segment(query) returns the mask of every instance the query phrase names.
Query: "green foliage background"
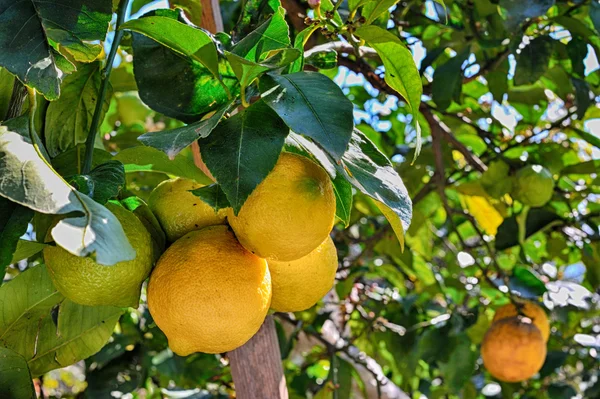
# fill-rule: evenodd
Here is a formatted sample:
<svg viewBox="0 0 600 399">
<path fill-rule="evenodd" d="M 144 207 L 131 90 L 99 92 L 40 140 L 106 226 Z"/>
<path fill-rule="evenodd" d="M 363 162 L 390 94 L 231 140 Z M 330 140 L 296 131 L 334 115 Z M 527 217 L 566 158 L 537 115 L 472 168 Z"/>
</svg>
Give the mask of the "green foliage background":
<svg viewBox="0 0 600 399">
<path fill-rule="evenodd" d="M 303 16 L 317 17 L 304 1 L 221 1 L 226 33 L 214 37 L 190 25 L 199 22 L 198 0 L 169 1 L 170 10 L 159 10 L 125 23 L 110 82 L 102 87 L 102 53 L 96 41 L 114 37 L 110 0 L 77 0 L 81 14 L 63 10 L 62 16 L 33 0 L 11 8 L 12 2 L 0 0 L 0 117 L 6 129 L 0 131 L 0 240 L 0 269 L 7 268 L 0 294 L 0 397 L 26 398 L 41 387 L 49 397 L 107 398 L 115 391 L 137 398 L 228 398 L 235 394 L 226 356 L 198 354 L 180 358 L 168 349 L 165 336 L 153 323 L 143 299 L 139 309 L 85 308 L 64 299 L 51 284 L 41 257 L 44 238 L 56 215 L 66 215 L 54 229 L 85 225 L 105 239 L 95 247 L 71 248 L 83 256 L 93 252 L 108 265 L 130 255 L 117 222 L 102 230 L 93 219 L 70 214 L 91 206 L 93 215 L 107 217 L 102 206 L 108 199 L 129 197 L 129 205 L 153 232 L 157 253 L 164 247 L 164 235 L 133 195 L 145 200 L 159 182 L 174 175 L 211 182 L 195 165 L 189 145 L 199 138 L 202 157 L 220 184 L 197 194 L 212 205 L 217 195 L 238 209 L 254 187 L 249 181 L 266 176 L 282 147 L 311 156 L 335 174 L 339 222 L 332 233 L 341 259 L 335 288 L 320 304 L 302 313 L 276 315 L 282 361 L 292 398 L 414 397 L 441 398 L 592 398 L 600 396 L 598 352 L 600 348 L 600 67 L 600 4 L 595 0 L 561 1 L 457 0 L 453 1 L 321 0 L 320 12 L 328 22 L 307 27 Z M 553 325 L 546 362 L 539 375 L 522 384 L 497 383 L 484 369 L 478 349 L 496 308 L 509 302 L 509 294 L 543 302 Z M 551 201 L 541 208 L 526 209 L 511 196 L 516 172 L 525 165 L 541 164 L 552 172 L 557 184 Z M 14 75 L 38 91 L 35 114 L 6 120 Z M 36 48 L 16 49 L 13 45 L 15 23 L 38 16 L 40 23 L 29 32 L 36 37 L 52 28 Z M 31 181 L 41 186 L 57 178 L 53 195 L 34 203 L 10 190 Z M 100 118 L 91 170 L 85 170 L 85 142 L 96 115 Z M 17 182 L 12 178 L 28 156 L 37 157 L 36 169 Z M 246 136 L 254 145 L 226 155 L 209 151 L 240 142 Z M 235 176 L 235 160 L 241 156 L 256 167 L 250 176 Z M 222 122 L 239 97 L 253 106 Z M 133 0 L 128 14 L 144 15 L 151 0 Z M 36 70 L 28 57 L 52 58 L 50 68 Z M 349 19 L 353 43 L 335 33 Z M 278 86 L 288 97 L 288 103 L 278 103 Z M 46 351 L 31 351 L 40 338 Z M 105 103 L 96 101 L 103 88 Z M 199 120 L 213 110 L 217 116 Z"/>
</svg>

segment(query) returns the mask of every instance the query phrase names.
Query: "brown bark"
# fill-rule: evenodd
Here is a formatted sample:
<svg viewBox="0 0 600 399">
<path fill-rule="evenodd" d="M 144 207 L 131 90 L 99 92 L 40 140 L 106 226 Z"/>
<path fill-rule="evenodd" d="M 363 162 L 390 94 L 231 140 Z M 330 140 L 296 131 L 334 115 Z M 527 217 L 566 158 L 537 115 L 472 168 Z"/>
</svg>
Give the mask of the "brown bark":
<svg viewBox="0 0 600 399">
<path fill-rule="evenodd" d="M 237 399 L 288 399 L 288 393 L 286 383 L 281 364 L 281 358 L 273 316 L 268 316 L 257 334 L 244 345 L 236 349 L 228 354 L 236 390 Z"/>
</svg>

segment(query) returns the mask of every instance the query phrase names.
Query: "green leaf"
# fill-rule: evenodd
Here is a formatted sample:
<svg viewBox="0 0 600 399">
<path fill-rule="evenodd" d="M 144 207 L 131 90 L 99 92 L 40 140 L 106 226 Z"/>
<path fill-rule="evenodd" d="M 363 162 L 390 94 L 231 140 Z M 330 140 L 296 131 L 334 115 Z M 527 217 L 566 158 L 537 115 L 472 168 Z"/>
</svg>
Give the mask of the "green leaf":
<svg viewBox="0 0 600 399">
<path fill-rule="evenodd" d="M 600 4 L 596 1 L 592 1 L 590 5 L 589 14 L 591 20 L 597 33 L 600 34 Z"/>
<path fill-rule="evenodd" d="M 167 47 L 189 58 L 202 64 L 217 78 L 219 75 L 217 50 L 215 44 L 209 35 L 201 30 L 171 18 L 162 16 L 148 16 L 143 18 L 131 20 L 122 25 L 120 29 L 130 30 L 142 34 Z"/>
<path fill-rule="evenodd" d="M 110 2 L 103 0 L 75 0 L 68 2 L 27 0 L 18 2 L 4 1 L 0 2 L 0 64 L 18 77 L 22 82 L 44 94 L 47 99 L 51 100 L 59 97 L 62 72 L 59 68 L 59 64 L 68 61 L 54 49 L 60 45 L 61 50 L 68 52 L 75 60 L 85 62 L 93 61 L 102 51 L 102 45 L 86 42 L 104 40 L 112 14 L 112 8 Z"/>
<path fill-rule="evenodd" d="M 101 81 L 101 65 L 99 61 L 88 64 L 79 64 L 77 71 L 65 78 L 61 86 L 62 90 L 60 98 L 50 103 L 47 110 L 45 122 L 45 133 L 46 147 L 51 158 L 79 144 L 85 142 L 90 129 L 93 115 L 98 97 Z M 106 96 L 102 110 L 101 120 L 108 109 L 112 93 L 109 85 L 109 91 Z"/>
<path fill-rule="evenodd" d="M 562 382 L 557 382 L 551 384 L 547 389 L 549 399 L 570 399 L 578 396 L 577 391 L 574 387 L 566 383 Z"/>
<path fill-rule="evenodd" d="M 523 296 L 530 297 L 538 297 L 544 294 L 547 290 L 544 283 L 540 279 L 529 267 L 517 266 L 513 270 L 510 279 L 510 285 L 511 289 L 520 292 Z"/>
<path fill-rule="evenodd" d="M 338 53 L 334 50 L 325 50 L 317 52 L 311 52 L 309 56 L 305 58 L 305 63 L 319 69 L 332 69 L 338 67 Z"/>
<path fill-rule="evenodd" d="M 0 397 L 7 399 L 36 399 L 36 396 L 32 380 L 26 360 L 17 353 L 9 349 L 0 347 Z"/>
<path fill-rule="evenodd" d="M 72 148 L 52 159 L 52 165 L 56 172 L 62 176 L 72 176 L 76 174 L 80 174 L 82 170 L 82 166 L 85 155 L 85 144 L 80 144 L 73 148 Z M 106 162 L 110 161 L 113 157 L 109 152 L 100 149 L 94 148 L 93 153 L 93 160 L 92 167 L 96 167 Z"/>
<path fill-rule="evenodd" d="M 0 67 L 0 121 L 3 121 L 5 119 L 9 106 L 10 99 L 13 91 L 14 80 L 15 80 L 14 76 L 5 69 Z"/>
<path fill-rule="evenodd" d="M 166 236 L 158 220 L 154 215 L 147 204 L 141 199 L 135 196 L 131 196 L 119 201 L 121 205 L 130 211 L 134 213 L 150 233 L 153 241 L 155 260 L 157 260 L 162 254 L 166 246 Z"/>
<path fill-rule="evenodd" d="M 518 225 L 515 216 L 511 216 L 503 221 L 499 227 L 496 235 L 495 246 L 497 250 L 503 250 L 509 248 L 518 244 Z M 560 220 L 560 218 L 556 213 L 540 208 L 531 208 L 527 214 L 526 229 L 526 237 L 528 237 L 545 227 L 554 222 Z"/>
<path fill-rule="evenodd" d="M 534 18 L 545 14 L 554 3 L 554 0 L 533 0 L 529 1 L 509 0 L 500 0 L 499 5 L 506 10 L 506 19 L 505 24 L 510 31 L 515 30 L 521 23 L 530 18 Z"/>
<path fill-rule="evenodd" d="M 107 306 L 83 306 L 66 299 L 60 305 L 58 311 L 58 322 L 56 326 L 50 317 L 46 317 L 40 325 L 35 355 L 27 361 L 32 375 L 37 376 L 54 369 L 65 367 L 88 357 L 96 353 L 106 344 L 112 333 L 116 324 L 124 310 L 120 308 Z"/>
<path fill-rule="evenodd" d="M 135 258 L 135 251 L 128 241 L 118 220 L 110 211 L 83 194 L 79 193 L 65 182 L 38 153 L 29 139 L 0 125 L 0 168 L 3 172 L 0 176 L 0 195 L 38 212 L 56 215 L 66 215 L 52 230 L 51 234 L 56 243 L 73 254 L 79 256 L 95 255 L 96 261 L 101 264 L 110 265 Z"/>
<path fill-rule="evenodd" d="M 579 119 L 583 118 L 587 110 L 592 103 L 590 96 L 590 89 L 589 84 L 585 81 L 581 79 L 576 78 L 572 78 L 572 82 L 575 89 L 575 103 L 577 107 L 577 115 Z"/>
<path fill-rule="evenodd" d="M 452 392 L 457 393 L 462 389 L 465 384 L 471 377 L 475 368 L 476 362 L 478 358 L 478 353 L 471 349 L 471 343 L 467 335 L 463 333 L 458 336 L 458 341 L 455 345 L 450 353 L 448 362 L 442 365 L 441 370 L 444 377 L 444 382 L 449 387 Z"/>
<path fill-rule="evenodd" d="M 289 130 L 278 116 L 262 101 L 258 101 L 248 108 L 226 120 L 217 126 L 212 134 L 206 138 L 199 140 L 202 158 L 226 195 L 236 215 L 248 197 L 256 187 L 268 174 L 276 163 Z"/>
<path fill-rule="evenodd" d="M 588 52 L 588 48 L 586 42 L 577 36 L 572 38 L 566 46 L 567 52 L 570 58 L 573 72 L 577 74 L 581 77 L 585 77 L 585 66 L 584 61 L 587 56 Z"/>
<path fill-rule="evenodd" d="M 257 28 L 242 39 L 232 48 L 232 53 L 251 61 L 258 62 L 264 60 L 263 55 L 271 51 L 283 49 L 290 47 L 289 29 L 285 19 L 285 8 L 279 7 L 272 17 L 267 20 Z"/>
<path fill-rule="evenodd" d="M 225 194 L 221 188 L 217 183 L 209 185 L 190 191 L 195 195 L 199 197 L 202 201 L 206 203 L 213 208 L 215 212 L 221 209 L 230 207 L 231 206 Z"/>
<path fill-rule="evenodd" d="M 113 158 L 124 164 L 126 173 L 139 172 L 155 172 L 166 173 L 170 175 L 188 178 L 196 181 L 202 184 L 211 184 L 212 182 L 201 170 L 196 167 L 192 159 L 186 157 L 180 154 L 170 160 L 165 153 L 153 148 L 144 146 L 130 147 L 120 152 Z"/>
<path fill-rule="evenodd" d="M 91 197 L 97 202 L 103 205 L 110 199 L 116 197 L 125 185 L 125 171 L 122 163 L 115 160 L 111 160 L 96 167 L 90 171 L 89 175 L 78 175 L 72 178 L 72 182 L 76 185 L 79 191 Z"/>
<path fill-rule="evenodd" d="M 12 263 L 13 256 L 20 238 L 27 231 L 28 225 L 33 217 L 33 210 L 10 201 L 4 197 L 0 197 L 0 243 L 2 243 L 0 246 L 0 285 L 5 275 L 5 270 L 8 265 Z"/>
<path fill-rule="evenodd" d="M 489 73 L 485 77 L 487 81 L 489 89 L 492 94 L 495 101 L 502 103 L 504 96 L 508 91 L 508 78 L 509 64 L 507 59 L 501 63 L 499 67 Z"/>
<path fill-rule="evenodd" d="M 390 8 L 396 4 L 400 0 L 374 0 L 367 3 L 363 8 L 362 15 L 367 19 L 365 24 L 371 24 L 382 14 L 386 12 Z"/>
<path fill-rule="evenodd" d="M 10 264 L 16 263 L 24 259 L 26 259 L 42 251 L 46 244 L 37 242 L 20 239 L 17 243 L 16 249 L 13 253 L 12 258 Z"/>
<path fill-rule="evenodd" d="M 147 146 L 155 148 L 164 152 L 170 159 L 174 159 L 176 155 L 195 141 L 200 138 L 208 137 L 232 105 L 233 101 L 224 104 L 218 109 L 208 118 L 192 124 L 171 130 L 152 132 L 146 133 L 138 137 L 138 140 Z"/>
<path fill-rule="evenodd" d="M 411 53 L 398 38 L 391 33 L 385 30 L 375 26 L 363 26 L 356 31 L 356 34 L 367 42 L 367 44 L 375 49 L 382 60 L 386 71 L 385 76 L 386 83 L 400 94 L 407 102 L 410 111 L 414 116 L 418 111 L 421 100 L 422 88 L 421 79 L 415 64 Z"/>
<path fill-rule="evenodd" d="M 349 226 L 352 208 L 352 202 L 353 196 L 351 184 L 341 175 L 338 174 L 335 179 L 332 180 L 332 184 L 336 199 L 336 217 L 343 223 L 345 227 Z"/>
<path fill-rule="evenodd" d="M 332 0 L 321 0 L 320 9 L 321 7 L 321 11 L 324 15 L 327 11 L 333 11 L 334 7 Z M 335 12 L 332 19 L 338 26 L 342 26 L 344 22 L 339 14 L 337 10 Z"/>
<path fill-rule="evenodd" d="M 229 101 L 229 91 L 232 95 L 236 95 L 239 89 L 237 80 L 228 63 L 223 60 L 219 60 L 218 67 L 218 73 L 222 80 L 215 79 L 214 73 L 200 62 L 171 49 L 141 34 L 134 32 L 132 45 L 134 54 L 133 62 L 136 81 L 139 91 L 140 98 L 152 109 L 171 117 L 190 123 L 200 120 L 204 114 L 216 110 Z M 177 20 L 177 13 L 169 10 L 158 10 L 145 15 L 157 15 Z"/>
<path fill-rule="evenodd" d="M 453 100 L 460 104 L 460 98 L 462 91 L 463 78 L 462 65 L 468 58 L 471 51 L 469 46 L 466 49 L 437 68 L 434 73 L 432 87 L 432 98 L 440 110 L 445 110 L 450 106 Z"/>
<path fill-rule="evenodd" d="M 233 70 L 241 84 L 242 90 L 252 84 L 254 80 L 268 71 L 271 71 L 282 67 L 288 65 L 295 60 L 302 54 L 296 49 L 280 49 L 272 56 L 259 63 L 251 61 L 229 52 L 224 52 Z"/>
<path fill-rule="evenodd" d="M 233 37 L 236 42 L 250 34 L 256 27 L 272 17 L 272 15 L 278 12 L 281 6 L 281 2 L 278 0 L 248 0 L 243 3 L 243 8 L 238 21 L 235 25 L 233 32 Z"/>
<path fill-rule="evenodd" d="M 306 43 L 310 37 L 318 28 L 315 24 L 307 27 L 297 34 L 294 41 L 294 48 L 300 51 L 301 55 L 298 59 L 291 64 L 288 72 L 291 74 L 293 73 L 300 72 L 304 69 L 304 48 Z"/>
<path fill-rule="evenodd" d="M 44 318 L 49 318 L 51 310 L 60 303 L 64 298 L 53 285 L 45 265 L 37 265 L 19 274 L 12 280 L 0 287 L 0 345 L 16 351 L 27 360 L 31 359 L 35 353 L 35 343 L 38 337 L 39 327 Z"/>
<path fill-rule="evenodd" d="M 565 129 L 574 133 L 579 137 L 597 148 L 600 149 L 600 136 L 585 131 L 577 128 L 573 126 L 569 126 L 569 127 Z"/>
<path fill-rule="evenodd" d="M 337 165 L 338 172 L 343 174 L 350 183 L 357 189 L 375 200 L 377 205 L 392 226 L 402 246 L 404 242 L 404 233 L 409 227 L 412 216 L 412 203 L 402 180 L 389 161 L 363 133 L 355 129 L 350 142 L 348 150 L 344 155 L 341 161 L 341 165 Z"/>
<path fill-rule="evenodd" d="M 514 79 L 515 85 L 523 85 L 535 83 L 547 70 L 550 57 L 552 53 L 553 41 L 550 37 L 544 36 L 535 38 L 516 55 L 516 60 L 517 64 Z"/>
<path fill-rule="evenodd" d="M 263 99 L 285 122 L 295 133 L 307 135 L 317 142 L 336 159 L 340 159 L 347 147 L 353 128 L 353 105 L 345 96 L 339 87 L 325 75 L 313 72 L 300 72 L 288 75 L 282 75 L 270 74 L 259 81 Z"/>
</svg>

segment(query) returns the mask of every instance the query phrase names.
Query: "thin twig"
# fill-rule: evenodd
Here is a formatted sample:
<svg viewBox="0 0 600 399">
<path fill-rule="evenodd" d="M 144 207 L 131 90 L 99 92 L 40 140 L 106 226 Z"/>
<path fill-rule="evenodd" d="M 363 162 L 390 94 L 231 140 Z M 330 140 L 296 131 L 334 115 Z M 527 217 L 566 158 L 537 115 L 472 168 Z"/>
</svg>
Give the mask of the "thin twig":
<svg viewBox="0 0 600 399">
<path fill-rule="evenodd" d="M 109 79 L 113 66 L 115 57 L 120 43 L 123 37 L 125 32 L 119 29 L 122 23 L 124 23 L 129 0 L 121 0 L 119 4 L 114 36 L 110 51 L 107 58 L 105 67 L 102 72 L 100 89 L 91 123 L 90 130 L 87 137 L 85 145 L 85 155 L 82 173 L 85 174 L 89 173 L 92 167 L 94 145 L 101 120 L 100 121 L 104 104 L 104 100 L 109 86 Z"/>
</svg>

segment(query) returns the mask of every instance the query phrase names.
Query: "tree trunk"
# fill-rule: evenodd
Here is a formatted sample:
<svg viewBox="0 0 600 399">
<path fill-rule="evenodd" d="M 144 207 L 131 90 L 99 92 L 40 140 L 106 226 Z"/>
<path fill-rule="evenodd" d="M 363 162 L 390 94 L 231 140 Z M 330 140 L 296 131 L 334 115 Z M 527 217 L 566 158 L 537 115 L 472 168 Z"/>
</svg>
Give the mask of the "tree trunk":
<svg viewBox="0 0 600 399">
<path fill-rule="evenodd" d="M 244 345 L 228 354 L 235 386 L 237 399 L 287 399 L 288 395 L 285 377 L 282 370 L 281 358 L 274 320 L 272 316 L 268 316 L 258 332 Z M 223 30 L 223 23 L 218 0 L 201 0 L 202 10 L 201 22 L 203 28 L 213 33 Z M 198 144 L 194 141 L 192 148 L 196 165 L 204 171 L 208 171 L 201 158 Z"/>
</svg>

